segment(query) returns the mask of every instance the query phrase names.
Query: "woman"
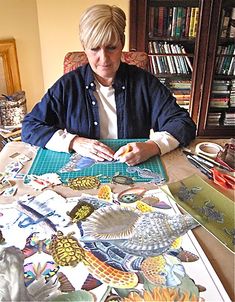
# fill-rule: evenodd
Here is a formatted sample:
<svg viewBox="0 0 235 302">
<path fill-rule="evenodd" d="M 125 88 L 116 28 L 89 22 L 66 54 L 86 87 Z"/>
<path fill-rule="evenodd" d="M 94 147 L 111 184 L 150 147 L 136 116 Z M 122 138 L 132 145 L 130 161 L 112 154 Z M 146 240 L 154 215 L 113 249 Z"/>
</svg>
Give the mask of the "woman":
<svg viewBox="0 0 235 302">
<path fill-rule="evenodd" d="M 72 150 L 84 156 L 90 157 L 98 161 L 111 161 L 118 158 L 129 165 L 136 165 L 157 154 L 162 155 L 174 149 L 180 145 L 186 146 L 195 136 L 195 125 L 186 110 L 179 107 L 169 90 L 152 74 L 137 67 L 121 62 L 121 55 L 125 40 L 125 34 L 126 18 L 124 12 L 116 6 L 102 5 L 94 5 L 86 10 L 83 14 L 80 21 L 80 39 L 89 63 L 61 77 L 48 91 L 42 99 L 24 119 L 22 129 L 22 140 L 28 143 L 53 150 L 68 152 Z M 116 153 L 98 140 L 106 138 L 114 139 L 133 138 L 146 138 L 146 142 L 131 143 L 120 148 Z"/>
</svg>

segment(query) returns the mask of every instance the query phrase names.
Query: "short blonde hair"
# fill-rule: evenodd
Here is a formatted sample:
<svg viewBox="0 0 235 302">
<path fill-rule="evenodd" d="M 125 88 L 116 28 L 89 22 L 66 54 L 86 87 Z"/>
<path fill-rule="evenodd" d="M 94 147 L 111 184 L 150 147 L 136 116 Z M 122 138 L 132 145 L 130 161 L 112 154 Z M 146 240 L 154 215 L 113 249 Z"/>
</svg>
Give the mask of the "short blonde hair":
<svg viewBox="0 0 235 302">
<path fill-rule="evenodd" d="M 99 5 L 95 5 L 89 8 L 82 14 L 79 27 L 80 33 L 80 40 L 84 48 L 90 49 L 95 48 L 99 46 L 105 46 L 110 45 L 117 46 L 121 41 L 122 47 L 124 47 L 125 41 L 125 34 L 126 18 L 125 14 L 123 10 L 116 6 L 111 6 L 103 4 Z"/>
</svg>

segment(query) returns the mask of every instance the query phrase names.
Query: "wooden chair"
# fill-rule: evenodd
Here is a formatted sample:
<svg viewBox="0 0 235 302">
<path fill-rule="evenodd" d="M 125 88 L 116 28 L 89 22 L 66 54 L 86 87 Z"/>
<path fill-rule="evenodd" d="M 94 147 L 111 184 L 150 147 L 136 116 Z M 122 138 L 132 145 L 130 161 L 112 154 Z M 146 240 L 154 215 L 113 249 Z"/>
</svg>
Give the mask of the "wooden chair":
<svg viewBox="0 0 235 302">
<path fill-rule="evenodd" d="M 75 51 L 73 52 L 69 52 L 65 55 L 64 62 L 64 74 L 67 73 L 88 62 L 85 52 L 81 51 Z M 149 64 L 148 56 L 147 53 L 143 52 L 124 52 L 123 51 L 121 60 L 129 64 L 135 65 L 144 69 L 148 70 Z"/>
</svg>

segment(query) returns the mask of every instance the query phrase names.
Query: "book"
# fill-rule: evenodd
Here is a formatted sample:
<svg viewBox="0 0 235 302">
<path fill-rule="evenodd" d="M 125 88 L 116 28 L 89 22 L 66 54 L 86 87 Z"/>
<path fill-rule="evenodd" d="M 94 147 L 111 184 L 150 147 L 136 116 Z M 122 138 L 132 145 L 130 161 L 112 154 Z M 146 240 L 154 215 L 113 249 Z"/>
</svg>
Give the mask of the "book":
<svg viewBox="0 0 235 302">
<path fill-rule="evenodd" d="M 153 21 L 154 25 L 153 35 L 156 36 L 157 35 L 158 27 L 158 10 L 159 8 L 158 7 L 154 7 L 154 23 Z"/>
<path fill-rule="evenodd" d="M 181 30 L 181 37 L 185 37 L 185 33 L 186 21 L 186 13 L 187 9 L 186 7 L 182 7 L 182 15 Z"/>
<path fill-rule="evenodd" d="M 231 9 L 226 8 L 228 9 L 224 10 L 223 19 L 222 21 L 221 19 L 221 33 L 220 37 L 222 38 L 226 38 L 228 33 L 228 29 L 230 18 L 231 13 Z"/>
<path fill-rule="evenodd" d="M 191 11 L 191 7 L 187 7 L 186 11 L 185 26 L 185 30 L 184 37 L 189 37 L 189 31 L 190 21 Z"/>
<path fill-rule="evenodd" d="M 188 37 L 193 37 L 193 32 L 195 19 L 196 7 L 192 7 L 191 10 L 190 21 L 189 28 L 189 32 Z"/>
<path fill-rule="evenodd" d="M 175 33 L 175 37 L 179 38 L 180 36 L 181 38 L 181 31 L 182 27 L 181 29 L 182 21 L 182 7 L 178 7 L 177 12 L 176 22 Z"/>
<path fill-rule="evenodd" d="M 195 9 L 195 13 L 192 32 L 192 37 L 196 37 L 197 33 L 197 30 L 199 18 L 199 7 L 196 7 Z"/>
<path fill-rule="evenodd" d="M 148 33 L 149 37 L 153 37 L 154 35 L 154 13 L 155 7 L 150 6 L 149 11 L 149 23 L 148 27 L 149 25 Z"/>
<path fill-rule="evenodd" d="M 173 7 L 172 18 L 172 22 L 171 33 L 171 37 L 175 37 L 175 33 L 177 21 L 177 12 L 178 8 L 177 7 Z"/>
<path fill-rule="evenodd" d="M 230 21 L 229 32 L 229 37 L 231 38 L 235 38 L 235 7 L 232 8 L 232 9 Z"/>
<path fill-rule="evenodd" d="M 157 36 L 161 37 L 163 34 L 163 28 L 164 20 L 163 22 L 164 14 L 164 7 L 158 7 L 158 23 L 157 32 Z"/>
<path fill-rule="evenodd" d="M 166 36 L 169 37 L 171 36 L 172 25 L 173 11 L 173 7 L 168 7 L 167 10 L 168 10 L 167 25 L 167 31 Z"/>
</svg>

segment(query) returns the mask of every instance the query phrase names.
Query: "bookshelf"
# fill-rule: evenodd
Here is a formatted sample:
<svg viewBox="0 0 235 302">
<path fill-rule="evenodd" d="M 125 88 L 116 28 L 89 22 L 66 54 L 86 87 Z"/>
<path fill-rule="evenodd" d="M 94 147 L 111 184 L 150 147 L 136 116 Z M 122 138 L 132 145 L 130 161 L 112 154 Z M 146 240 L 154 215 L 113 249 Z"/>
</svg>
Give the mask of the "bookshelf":
<svg viewBox="0 0 235 302">
<path fill-rule="evenodd" d="M 173 92 L 179 105 L 189 110 L 190 114 L 197 125 L 198 131 L 197 136 L 224 137 L 234 137 L 234 128 L 232 121 L 235 113 L 234 104 L 231 100 L 235 98 L 234 56 L 234 43 L 235 39 L 230 32 L 232 23 L 234 0 L 229 0 L 130 0 L 130 51 L 146 51 L 149 56 L 149 69 L 154 74 Z"/>
</svg>

